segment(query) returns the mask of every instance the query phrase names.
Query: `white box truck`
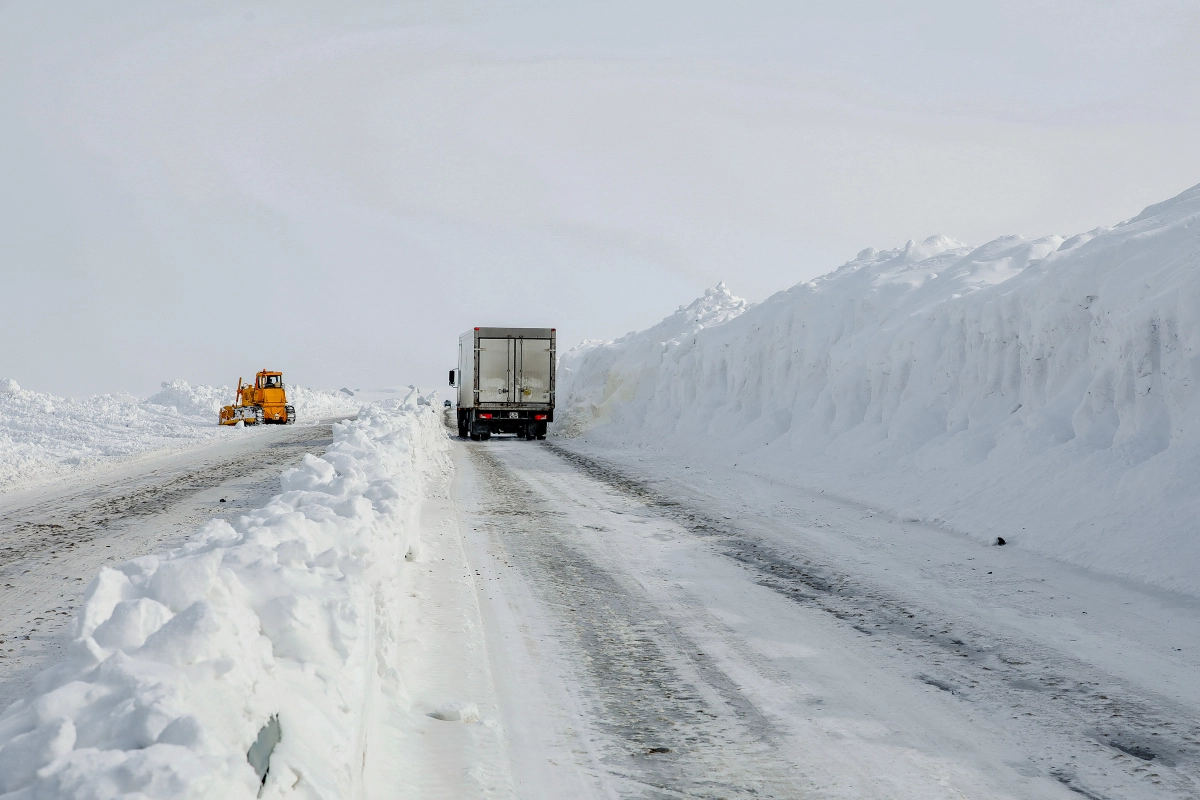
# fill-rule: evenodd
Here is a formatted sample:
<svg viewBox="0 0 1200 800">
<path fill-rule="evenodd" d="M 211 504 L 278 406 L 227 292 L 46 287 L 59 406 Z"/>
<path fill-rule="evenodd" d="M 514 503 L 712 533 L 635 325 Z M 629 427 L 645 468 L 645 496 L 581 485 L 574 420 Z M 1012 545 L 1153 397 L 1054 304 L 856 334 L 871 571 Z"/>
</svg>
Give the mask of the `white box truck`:
<svg viewBox="0 0 1200 800">
<path fill-rule="evenodd" d="M 556 347 L 555 328 L 521 328 L 477 327 L 460 335 L 458 367 L 450 371 L 449 383 L 458 390 L 457 417 L 459 436 L 484 441 L 494 433 L 507 433 L 531 439 L 545 439 L 548 423 L 554 420 Z"/>
</svg>

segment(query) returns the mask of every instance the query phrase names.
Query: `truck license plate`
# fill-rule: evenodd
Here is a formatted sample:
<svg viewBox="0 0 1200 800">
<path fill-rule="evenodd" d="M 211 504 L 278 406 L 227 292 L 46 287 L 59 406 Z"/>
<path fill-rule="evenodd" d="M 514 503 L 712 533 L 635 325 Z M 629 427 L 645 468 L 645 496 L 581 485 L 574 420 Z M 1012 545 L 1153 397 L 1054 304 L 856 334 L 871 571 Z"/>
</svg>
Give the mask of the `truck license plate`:
<svg viewBox="0 0 1200 800">
<path fill-rule="evenodd" d="M 519 412 L 513 411 L 509 413 L 509 417 L 514 419 L 519 418 Z"/>
</svg>

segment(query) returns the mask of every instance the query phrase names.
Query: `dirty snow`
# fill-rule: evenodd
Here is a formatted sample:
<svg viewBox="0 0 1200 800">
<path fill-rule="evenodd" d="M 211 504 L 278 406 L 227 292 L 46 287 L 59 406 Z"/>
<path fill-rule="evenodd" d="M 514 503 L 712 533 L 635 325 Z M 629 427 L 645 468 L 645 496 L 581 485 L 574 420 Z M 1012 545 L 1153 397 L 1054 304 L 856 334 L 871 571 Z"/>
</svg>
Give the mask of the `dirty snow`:
<svg viewBox="0 0 1200 800">
<path fill-rule="evenodd" d="M 68 660 L 38 677 L 33 693 L 0 714 L 0 795 L 22 797 L 255 797 L 261 781 L 246 756 L 261 732 L 276 719 L 283 738 L 272 753 L 263 798 L 298 792 L 303 796 L 357 797 L 371 710 L 379 698 L 401 690 L 392 664 L 400 625 L 409 611 L 402 589 L 405 557 L 417 550 L 417 521 L 427 484 L 448 468 L 441 417 L 413 391 L 408 397 L 363 407 L 357 420 L 334 425 L 334 442 L 323 457 L 306 456 L 303 464 L 282 474 L 282 492 L 263 508 L 229 522 L 213 519 L 182 548 L 103 569 L 91 585 L 74 625 Z"/>
<path fill-rule="evenodd" d="M 1067 238 L 1009 236 L 974 248 L 940 235 L 882 252 L 869 249 L 825 277 L 800 284 L 751 308 L 721 287 L 647 331 L 565 353 L 560 371 L 558 434 L 756 471 L 839 494 L 986 541 L 1002 537 L 1010 544 L 1101 571 L 1200 595 L 1200 539 L 1193 534 L 1200 504 L 1194 485 L 1200 461 L 1200 185 L 1119 225 Z"/>
</svg>

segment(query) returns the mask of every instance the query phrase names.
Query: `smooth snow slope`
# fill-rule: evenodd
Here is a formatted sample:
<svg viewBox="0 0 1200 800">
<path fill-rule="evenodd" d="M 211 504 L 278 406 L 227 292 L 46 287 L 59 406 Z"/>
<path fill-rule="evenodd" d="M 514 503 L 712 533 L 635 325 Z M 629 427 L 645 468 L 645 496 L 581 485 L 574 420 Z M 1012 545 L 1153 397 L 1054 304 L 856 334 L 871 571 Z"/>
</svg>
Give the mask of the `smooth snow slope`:
<svg viewBox="0 0 1200 800">
<path fill-rule="evenodd" d="M 825 277 L 798 285 L 748 309 L 721 287 L 652 329 L 609 343 L 586 343 L 561 359 L 559 435 L 582 435 L 597 442 L 671 452 L 673 457 L 714 459 L 776 474 L 983 538 L 994 537 L 1087 567 L 1200 595 L 1200 494 L 1194 488 L 1200 473 L 1200 190 L 1199 185 L 1110 229 L 1099 229 L 1067 239 L 1004 237 L 974 249 L 941 236 L 883 253 L 869 250 Z"/>
</svg>

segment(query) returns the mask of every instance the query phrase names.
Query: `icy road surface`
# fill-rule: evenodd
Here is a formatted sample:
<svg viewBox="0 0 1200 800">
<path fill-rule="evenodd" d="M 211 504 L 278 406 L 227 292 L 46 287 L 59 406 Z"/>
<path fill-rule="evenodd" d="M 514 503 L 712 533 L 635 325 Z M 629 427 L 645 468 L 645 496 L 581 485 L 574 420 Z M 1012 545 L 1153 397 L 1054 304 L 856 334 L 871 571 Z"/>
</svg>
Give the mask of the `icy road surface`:
<svg viewBox="0 0 1200 800">
<path fill-rule="evenodd" d="M 474 589 L 475 600 L 455 616 L 464 673 L 457 691 L 476 695 L 482 724 L 456 769 L 476 779 L 444 788 L 446 796 L 705 798 L 1194 798 L 1200 795 L 1200 669 L 1200 604 L 1191 599 L 1101 579 L 1009 547 L 981 546 L 951 532 L 896 520 L 846 502 L 737 473 L 582 455 L 560 445 L 494 438 L 486 443 L 455 441 L 455 503 L 466 559 L 454 564 L 444 535 L 434 540 L 432 563 Z M 434 590 L 428 602 L 442 608 L 454 598 Z"/>
<path fill-rule="evenodd" d="M 0 711 L 25 694 L 37 673 L 60 660 L 64 628 L 77 611 L 85 588 L 101 568 L 179 545 L 207 520 L 259 508 L 280 489 L 280 472 L 298 462 L 306 451 L 320 455 L 331 442 L 331 420 L 256 430 L 229 429 L 223 442 L 141 460 L 50 487 L 0 497 L 0 661 Z"/>
</svg>

